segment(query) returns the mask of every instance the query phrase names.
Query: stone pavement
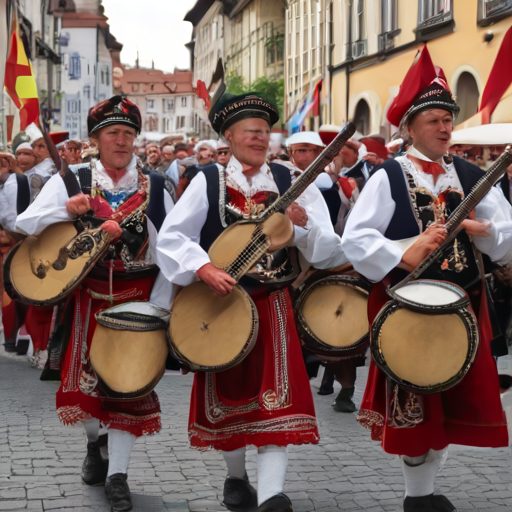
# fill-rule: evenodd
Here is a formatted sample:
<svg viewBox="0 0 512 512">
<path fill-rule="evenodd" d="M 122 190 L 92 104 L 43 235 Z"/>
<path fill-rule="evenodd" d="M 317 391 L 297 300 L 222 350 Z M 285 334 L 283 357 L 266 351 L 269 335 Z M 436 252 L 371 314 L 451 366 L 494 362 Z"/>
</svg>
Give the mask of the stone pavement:
<svg viewBox="0 0 512 512">
<path fill-rule="evenodd" d="M 80 470 L 85 451 L 85 436 L 81 427 L 63 427 L 57 419 L 54 408 L 54 399 L 58 383 L 39 381 L 39 371 L 30 368 L 25 358 L 4 355 L 2 346 L 0 357 L 0 511 L 105 512 L 109 510 L 102 487 L 87 487 L 80 482 Z M 295 512 L 368 511 L 400 511 L 404 489 L 402 477 L 396 457 L 385 455 L 376 443 L 371 442 L 369 433 L 357 424 L 354 415 L 334 413 L 330 405 L 331 398 L 316 395 L 317 385 L 314 381 L 313 386 L 322 439 L 319 447 L 293 447 L 289 449 L 290 462 L 285 491 L 293 501 Z M 140 439 L 136 443 L 129 470 L 129 483 L 134 497 L 134 512 L 193 511 L 221 511 L 225 509 L 220 505 L 225 468 L 222 457 L 216 452 L 199 453 L 188 448 L 186 430 L 192 376 L 165 376 L 157 388 L 162 404 L 164 429 L 159 435 Z M 509 449 L 475 450 L 452 446 L 448 460 L 437 481 L 437 491 L 447 494 L 460 511 L 510 512 L 512 508 L 512 494 L 511 455 Z M 248 453 L 248 472 L 252 483 L 256 482 L 256 451 L 251 449 Z M 358 383 L 362 387 L 367 370 L 362 367 Z"/>
</svg>

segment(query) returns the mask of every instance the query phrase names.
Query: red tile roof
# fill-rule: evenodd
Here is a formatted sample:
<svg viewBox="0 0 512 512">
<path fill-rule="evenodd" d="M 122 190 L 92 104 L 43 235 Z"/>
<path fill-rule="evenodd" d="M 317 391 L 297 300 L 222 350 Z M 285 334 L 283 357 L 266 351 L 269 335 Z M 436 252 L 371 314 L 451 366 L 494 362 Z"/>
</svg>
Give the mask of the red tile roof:
<svg viewBox="0 0 512 512">
<path fill-rule="evenodd" d="M 177 71 L 174 73 L 164 73 L 162 70 L 137 68 L 128 69 L 124 68 L 123 75 L 120 79 L 122 91 L 126 94 L 135 95 L 160 94 L 169 94 L 173 93 L 178 94 L 193 93 L 194 89 L 192 85 L 192 71 Z M 137 90 L 133 90 L 133 85 L 138 86 Z"/>
</svg>

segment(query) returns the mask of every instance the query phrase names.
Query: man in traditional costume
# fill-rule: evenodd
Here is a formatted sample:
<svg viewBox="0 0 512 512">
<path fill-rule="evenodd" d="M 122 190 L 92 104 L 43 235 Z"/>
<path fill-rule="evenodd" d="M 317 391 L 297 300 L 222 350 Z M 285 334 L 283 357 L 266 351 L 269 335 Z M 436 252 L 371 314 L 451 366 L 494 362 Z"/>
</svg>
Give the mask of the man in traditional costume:
<svg viewBox="0 0 512 512">
<path fill-rule="evenodd" d="M 7 252 L 16 242 L 12 235 L 15 229 L 16 216 L 24 212 L 41 191 L 43 187 L 55 172 L 55 167 L 47 151 L 46 144 L 38 127 L 32 124 L 28 127 L 27 132 L 21 132 L 16 136 L 14 145 L 15 155 L 8 153 L 0 153 L 0 158 L 5 158 L 9 163 L 12 172 L 0 191 L 0 225 L 4 230 L 0 232 L 0 243 Z M 43 307 L 27 306 L 16 301 L 11 301 L 5 315 L 12 315 L 14 320 L 14 327 L 10 336 L 6 337 L 5 348 L 7 352 L 16 352 L 21 355 L 25 355 L 28 351 L 30 340 L 32 340 L 34 356 L 38 358 L 40 352 L 45 355 L 50 333 L 53 307 Z M 20 337 L 18 329 L 24 325 L 26 333 Z M 34 147 L 39 149 L 36 155 Z"/>
<path fill-rule="evenodd" d="M 283 491 L 287 465 L 287 445 L 318 443 L 318 431 L 310 387 L 295 326 L 293 310 L 286 285 L 274 286 L 271 279 L 264 283 L 245 277 L 242 284 L 254 300 L 259 315 L 259 331 L 255 347 L 239 365 L 219 373 L 196 373 L 192 393 L 189 423 L 189 437 L 193 447 L 202 450 L 213 448 L 222 451 L 228 467 L 228 474 L 224 488 L 224 505 L 231 510 L 244 511 L 249 510 L 283 512 L 292 511 L 292 504 Z M 229 144 L 233 155 L 225 170 L 214 165 L 197 174 L 165 222 L 158 240 L 158 265 L 172 284 L 186 286 L 199 279 L 203 281 L 219 296 L 229 295 L 236 283 L 230 275 L 212 265 L 207 250 L 228 225 L 241 218 L 255 216 L 291 186 L 291 171 L 284 166 L 266 163 L 271 127 L 280 119 L 276 107 L 256 94 L 234 96 L 226 93 L 212 109 L 209 116 L 213 127 Z M 295 244 L 309 262 L 320 268 L 334 267 L 346 261 L 340 249 L 340 239 L 332 230 L 324 200 L 313 184 L 287 212 L 295 226 Z M 248 445 L 255 445 L 258 449 L 258 492 L 251 486 L 246 475 L 245 454 Z M 293 270 L 287 267 L 281 270 L 287 275 Z"/>
<path fill-rule="evenodd" d="M 154 257 L 157 231 L 173 205 L 164 187 L 164 178 L 156 173 L 145 176 L 133 152 L 134 141 L 141 128 L 141 117 L 137 106 L 121 96 L 116 96 L 93 107 L 89 112 L 88 125 L 90 139 L 99 148 L 100 158 L 88 164 L 81 164 L 70 168 L 82 192 L 70 198 L 67 187 L 70 183 L 58 174 L 52 178 L 34 202 L 16 221 L 17 230 L 28 235 L 37 235 L 46 227 L 57 222 L 71 221 L 87 213 L 92 214 L 113 238 L 109 252 L 93 269 L 73 294 L 67 306 L 74 308 L 71 336 L 65 355 L 61 375 L 62 384 L 57 394 L 57 413 L 64 424 L 84 423 L 88 441 L 87 454 L 82 467 L 82 480 L 89 485 L 102 485 L 105 481 L 105 491 L 114 511 L 126 511 L 132 508 L 127 478 L 127 469 L 133 445 L 137 437 L 157 433 L 161 429 L 159 400 L 154 391 L 140 399 L 125 401 L 109 400 L 98 387 L 98 379 L 90 363 L 89 352 L 96 325 L 95 315 L 99 310 L 132 300 L 147 301 L 152 291 L 157 298 L 161 291 Z M 108 465 L 101 453 L 105 443 L 105 436 L 99 436 L 100 423 L 108 428 Z M 161 278 L 163 287 L 167 286 L 165 279 Z"/>
<path fill-rule="evenodd" d="M 344 146 L 338 155 L 315 180 L 315 184 L 320 190 L 328 207 L 329 213 L 335 232 L 340 236 L 342 235 L 347 215 L 359 194 L 356 179 L 341 174 L 342 168 L 343 156 L 346 146 Z M 359 349 L 348 357 L 341 357 L 336 361 L 331 358 L 330 362 L 324 363 L 325 369 L 318 395 L 330 395 L 334 393 L 333 383 L 336 378 L 342 388 L 331 405 L 336 412 L 352 413 L 357 409 L 352 399 L 355 391 L 355 385 L 357 374 L 357 367 L 364 365 L 367 344 L 362 343 Z M 311 165 L 321 152 L 324 147 L 339 133 L 331 127 L 331 131 L 327 132 L 321 129 L 320 133 L 304 131 L 294 134 L 287 139 L 286 143 L 293 162 L 300 170 L 304 171 Z M 354 144 L 350 139 L 346 145 Z M 326 139 L 324 143 L 322 139 L 323 135 Z"/>
<path fill-rule="evenodd" d="M 421 277 L 451 281 L 466 289 L 478 318 L 480 342 L 474 363 L 460 383 L 445 391 L 421 396 L 406 392 L 380 370 L 372 360 L 366 392 L 359 413 L 359 423 L 372 430 L 372 438 L 381 442 L 385 452 L 399 455 L 405 480 L 404 512 L 449 512 L 456 509 L 445 496 L 434 495 L 434 480 L 449 444 L 488 447 L 508 446 L 508 434 L 500 399 L 497 370 L 490 349 L 491 332 L 486 297 L 480 277 L 482 272 L 468 235 L 478 250 L 489 255 L 495 261 L 508 260 L 512 248 L 511 217 L 510 207 L 499 190 L 494 186 L 476 208 L 476 217 L 485 220 L 481 222 L 465 219 L 462 224 L 464 230 L 448 248 L 450 256 L 434 263 Z M 391 271 L 402 274 L 397 280 L 415 269 L 423 259 L 438 247 L 445 237 L 444 223 L 448 214 L 447 205 L 460 203 L 483 174 L 481 170 L 459 158 L 446 158 L 454 120 L 459 110 L 440 70 L 433 65 L 425 46 L 405 79 L 387 117 L 391 124 L 402 127 L 411 137 L 412 145 L 405 155 L 382 165 L 368 181 L 349 217 L 342 240 L 343 249 L 356 270 L 371 280 L 388 285 L 391 281 Z M 369 319 L 372 323 L 385 300 L 379 302 L 379 297 L 387 297 L 380 283 L 373 286 L 369 304 Z M 418 239 L 408 248 L 401 241 L 418 235 Z M 446 344 L 450 343 L 450 333 L 446 332 Z"/>
</svg>

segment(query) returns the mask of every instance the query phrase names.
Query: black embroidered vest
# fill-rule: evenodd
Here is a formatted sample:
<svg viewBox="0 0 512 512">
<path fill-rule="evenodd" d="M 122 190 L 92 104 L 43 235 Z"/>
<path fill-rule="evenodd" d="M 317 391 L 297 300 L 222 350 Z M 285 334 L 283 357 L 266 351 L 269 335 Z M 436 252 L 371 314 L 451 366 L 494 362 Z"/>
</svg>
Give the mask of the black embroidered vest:
<svg viewBox="0 0 512 512">
<path fill-rule="evenodd" d="M 391 188 L 391 194 L 396 206 L 395 211 L 385 233 L 386 238 L 393 240 L 401 240 L 419 235 L 434 219 L 433 204 L 434 200 L 429 194 L 416 189 L 412 177 L 407 175 L 398 161 L 390 160 L 379 166 L 387 173 Z M 480 272 L 473 246 L 467 234 L 463 230 L 454 242 L 447 247 L 440 258 L 423 274 L 420 278 L 443 280 L 455 283 L 466 289 L 474 285 L 480 278 Z M 477 167 L 458 157 L 454 157 L 454 165 L 465 196 L 469 194 L 472 188 L 484 173 Z M 460 203 L 463 196 L 451 191 L 446 197 L 446 209 L 448 216 Z"/>
</svg>

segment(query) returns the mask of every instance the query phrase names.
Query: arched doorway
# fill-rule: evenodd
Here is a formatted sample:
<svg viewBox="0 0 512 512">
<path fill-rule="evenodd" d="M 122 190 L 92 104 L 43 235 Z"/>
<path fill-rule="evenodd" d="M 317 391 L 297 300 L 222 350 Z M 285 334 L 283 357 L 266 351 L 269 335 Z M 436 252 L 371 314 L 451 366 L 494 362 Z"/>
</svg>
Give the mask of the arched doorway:
<svg viewBox="0 0 512 512">
<path fill-rule="evenodd" d="M 358 103 L 355 112 L 353 121 L 356 126 L 357 131 L 364 135 L 369 135 L 371 127 L 370 122 L 370 109 L 368 103 L 362 98 Z"/>
<path fill-rule="evenodd" d="M 475 78 L 471 73 L 464 71 L 459 77 L 457 81 L 456 92 L 456 100 L 461 109 L 455 124 L 460 124 L 477 113 L 479 101 L 479 92 L 477 83 Z"/>
</svg>

